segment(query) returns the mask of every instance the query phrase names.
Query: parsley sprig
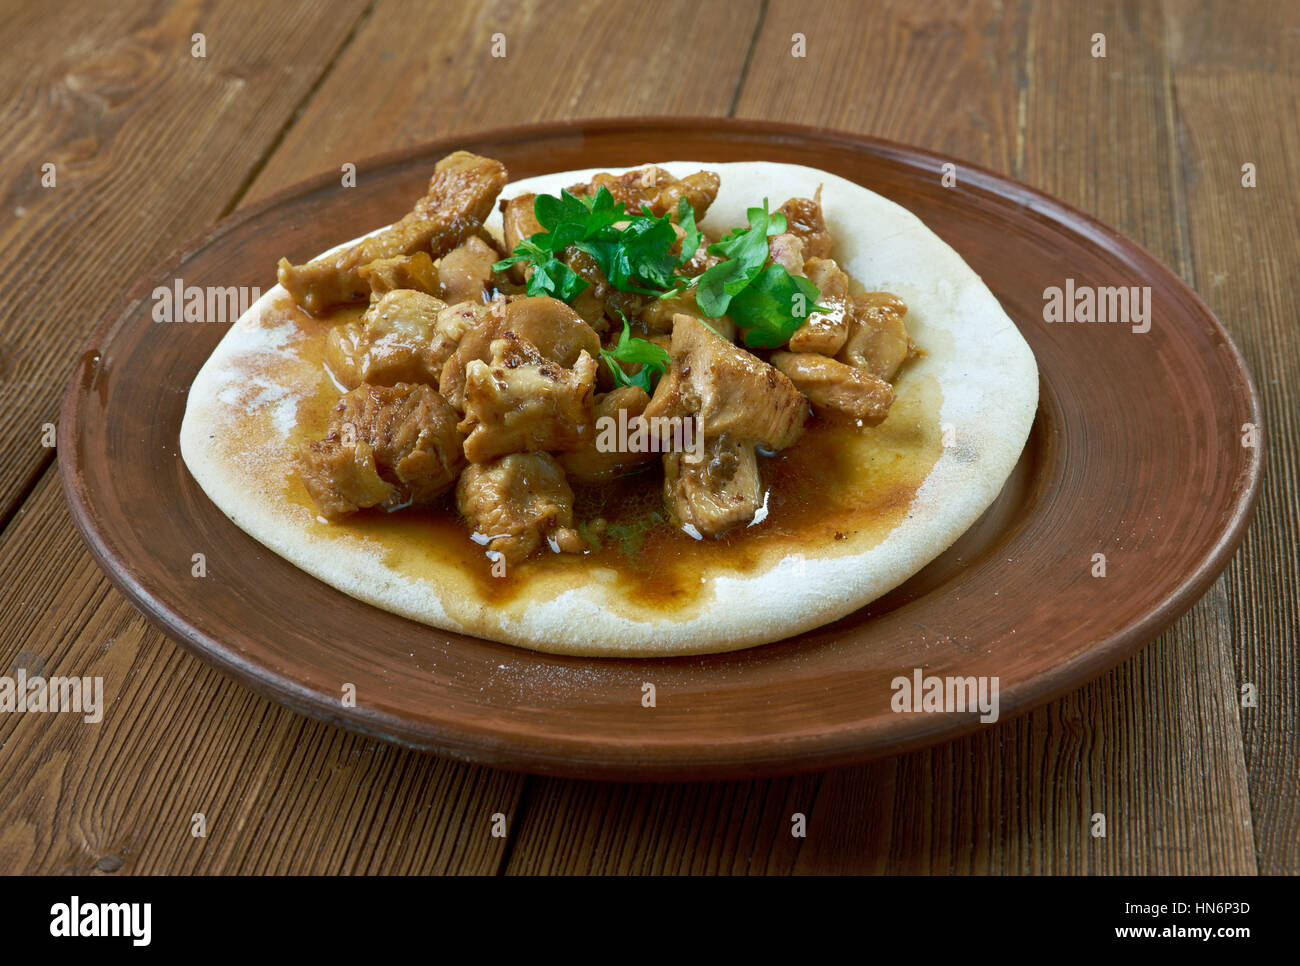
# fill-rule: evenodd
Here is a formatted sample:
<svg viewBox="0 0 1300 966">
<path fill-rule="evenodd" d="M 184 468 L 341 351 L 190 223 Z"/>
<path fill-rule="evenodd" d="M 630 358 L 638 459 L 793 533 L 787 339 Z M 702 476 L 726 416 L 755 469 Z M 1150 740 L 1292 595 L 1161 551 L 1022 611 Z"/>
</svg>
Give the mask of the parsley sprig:
<svg viewBox="0 0 1300 966">
<path fill-rule="evenodd" d="M 653 393 L 654 383 L 660 375 L 666 372 L 670 362 L 669 354 L 659 345 L 651 341 L 631 336 L 630 325 L 627 318 L 623 316 L 624 327 L 616 344 L 611 348 L 602 348 L 599 352 L 607 364 L 618 386 L 637 386 L 649 394 Z M 640 368 L 635 374 L 629 375 L 620 363 L 640 363 Z"/>
<path fill-rule="evenodd" d="M 809 313 L 828 310 L 815 304 L 821 292 L 807 278 L 792 275 L 780 264 L 765 265 L 769 257 L 768 237 L 786 232 L 787 224 L 784 214 L 768 212 L 768 202 L 765 198 L 762 206 L 747 209 L 748 228 L 734 230 L 718 242 L 709 246 L 707 252 L 727 259 L 704 272 L 697 281 L 696 303 L 709 316 L 731 315 L 748 346 L 760 348 L 775 348 L 786 342 L 803 323 Z"/>
<path fill-rule="evenodd" d="M 731 315 L 748 347 L 774 348 L 784 344 L 812 313 L 830 311 L 816 302 L 821 293 L 808 278 L 791 275 L 781 264 L 769 263 L 768 238 L 787 231 L 785 215 L 768 211 L 768 201 L 747 210 L 748 228 L 737 228 L 707 248 L 708 253 L 724 259 L 692 280 L 676 275 L 678 269 L 695 257 L 703 240 L 690 204 L 684 196 L 676 208 L 677 224 L 684 234 L 678 253 L 671 251 L 678 237 L 669 214 L 657 217 L 644 205 L 640 214 L 630 215 L 603 184 L 594 195 L 578 197 L 563 189 L 559 196 L 537 195 L 533 213 L 544 230 L 521 241 L 510 256 L 493 265 L 497 272 L 519 262 L 533 265 L 526 294 L 548 295 L 570 303 L 590 284 L 560 258 L 571 245 L 591 257 L 614 289 L 659 298 L 675 297 L 695 287 L 696 304 L 707 317 Z M 626 326 L 612 357 L 641 362 L 634 354 L 650 354 L 636 343 L 664 352 L 641 338 L 625 343 L 630 334 Z M 610 362 L 618 380 L 623 373 L 616 363 Z"/>
<path fill-rule="evenodd" d="M 539 194 L 534 203 L 534 214 L 544 230 L 521 241 L 510 256 L 493 265 L 497 272 L 517 263 L 531 263 L 534 267 L 527 289 L 528 295 L 549 295 L 570 302 L 590 284 L 558 257 L 571 245 L 590 256 L 614 289 L 655 297 L 675 284 L 674 273 L 681 261 L 671 250 L 677 236 L 669 216 L 656 217 L 645 205 L 639 215 L 629 215 L 604 185 L 594 195 L 578 197 L 563 189 L 559 197 Z M 690 227 L 699 239 L 692 212 Z M 683 207 L 692 210 L 683 198 Z"/>
</svg>

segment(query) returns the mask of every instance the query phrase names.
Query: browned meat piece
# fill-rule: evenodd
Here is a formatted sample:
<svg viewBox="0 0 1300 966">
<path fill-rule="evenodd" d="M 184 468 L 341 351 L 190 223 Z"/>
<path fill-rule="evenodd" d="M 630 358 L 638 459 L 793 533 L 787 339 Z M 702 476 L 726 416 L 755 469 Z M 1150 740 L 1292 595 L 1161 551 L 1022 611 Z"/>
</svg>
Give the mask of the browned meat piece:
<svg viewBox="0 0 1300 966">
<path fill-rule="evenodd" d="M 434 351 L 432 343 L 438 317 L 446 307 L 442 301 L 425 293 L 409 289 L 397 289 L 385 295 L 368 309 L 361 320 L 333 326 L 328 333 L 325 350 L 325 363 L 337 382 L 347 389 L 354 389 L 364 383 L 389 386 L 399 382 L 422 382 L 436 385 L 440 375 L 442 361 Z"/>
<path fill-rule="evenodd" d="M 699 246 L 691 259 L 679 266 L 678 273 L 689 278 L 696 277 L 725 260 L 725 256 L 709 254 L 707 250 L 709 245 L 716 240 L 709 237 L 706 233 L 702 232 Z M 680 247 L 677 251 L 680 255 Z"/>
<path fill-rule="evenodd" d="M 334 306 L 365 299 L 370 291 L 367 281 L 360 274 L 361 267 L 377 260 L 412 254 L 423 249 L 436 259 L 455 248 L 489 215 L 493 203 L 508 178 L 502 163 L 460 150 L 438 161 L 426 195 L 398 222 L 352 246 L 296 267 L 283 258 L 278 264 L 278 280 L 300 306 L 317 316 Z"/>
<path fill-rule="evenodd" d="M 751 523 L 764 503 L 754 443 L 723 435 L 706 445 L 704 459 L 692 464 L 685 454 L 675 452 L 664 454 L 665 503 L 673 522 L 693 536 L 712 537 L 734 527 Z"/>
<path fill-rule="evenodd" d="M 702 219 L 716 197 L 721 183 L 717 173 L 706 171 L 696 172 L 679 180 L 662 168 L 650 166 L 620 174 L 598 173 L 589 183 L 572 186 L 568 190 L 576 196 L 595 195 L 601 186 L 606 187 L 617 202 L 622 203 L 630 214 L 640 214 L 643 205 L 649 206 L 654 215 L 659 216 L 675 211 L 680 197 L 686 197 L 694 212 L 697 220 Z"/>
<path fill-rule="evenodd" d="M 804 258 L 829 258 L 832 250 L 833 241 L 824 219 L 820 201 L 820 186 L 813 199 L 801 198 L 791 198 L 777 210 L 787 218 L 787 231 L 796 235 L 804 242 Z"/>
<path fill-rule="evenodd" d="M 805 274 L 819 289 L 818 304 L 830 309 L 828 313 L 813 312 L 789 340 L 789 349 L 794 352 L 815 352 L 832 357 L 845 342 L 849 331 L 851 308 L 849 298 L 848 277 L 831 258 L 810 258 L 805 264 Z"/>
<path fill-rule="evenodd" d="M 589 284 L 571 302 L 572 308 L 597 334 L 603 334 L 609 330 L 609 321 L 606 314 L 606 300 L 610 294 L 616 291 L 609 283 L 593 258 L 571 246 L 562 255 L 562 260 Z"/>
<path fill-rule="evenodd" d="M 559 464 L 546 452 L 510 454 L 492 462 L 470 464 L 461 475 L 456 492 L 457 506 L 473 529 L 473 538 L 487 547 L 489 553 L 499 553 L 512 565 L 525 559 L 541 546 L 544 539 L 554 551 L 581 552 L 584 544 L 573 529 L 573 493 Z"/>
<path fill-rule="evenodd" d="M 502 305 L 499 311 L 495 308 L 482 324 L 466 332 L 444 366 L 439 381 L 439 390 L 457 409 L 463 411 L 466 367 L 471 360 L 490 361 L 492 343 L 508 332 L 513 332 L 522 340 L 532 343 L 543 357 L 565 368 L 573 368 L 583 350 L 594 359 L 599 356 L 600 340 L 594 331 L 565 303 L 548 296 L 515 299 Z"/>
<path fill-rule="evenodd" d="M 892 381 L 903 363 L 918 352 L 908 334 L 903 321 L 907 311 L 906 304 L 898 297 L 886 292 L 870 292 L 853 297 L 851 304 L 850 330 L 846 341 L 836 358 L 850 365 L 864 369 L 887 381 Z"/>
<path fill-rule="evenodd" d="M 536 198 L 535 193 L 526 193 L 502 201 L 499 206 L 502 213 L 503 234 L 506 252 L 513 252 L 521 240 L 525 239 L 544 230 L 536 218 L 534 209 Z M 524 266 L 517 263 L 509 267 L 509 276 L 517 283 L 522 284 L 528 280 Z"/>
<path fill-rule="evenodd" d="M 792 275 L 804 275 L 804 244 L 801 238 L 791 233 L 787 232 L 769 238 L 769 254 L 772 262 L 782 266 Z"/>
<path fill-rule="evenodd" d="M 583 350 L 572 368 L 565 368 L 542 356 L 535 346 L 509 331 L 491 344 L 491 363 L 473 359 L 466 365 L 465 416 L 458 428 L 465 434 L 464 453 L 471 463 L 482 463 L 510 453 L 537 451 L 577 450 L 595 437 L 593 406 L 597 361 Z"/>
<path fill-rule="evenodd" d="M 685 196 L 697 220 L 702 219 L 709 208 L 716 199 L 720 186 L 720 178 L 715 172 L 701 171 L 686 176 L 662 189 L 651 206 L 652 211 L 657 215 L 676 212 L 680 198 Z"/>
<path fill-rule="evenodd" d="M 620 291 L 609 283 L 595 259 L 571 245 L 562 253 L 562 260 L 589 284 L 572 302 L 573 309 L 597 332 L 602 334 L 609 331 L 612 323 L 616 330 L 621 330 L 622 316 L 634 317 L 641 311 L 646 299 L 635 293 Z"/>
<path fill-rule="evenodd" d="M 786 376 L 752 354 L 720 337 L 699 320 L 683 314 L 675 317 L 670 346 L 671 366 L 667 375 L 661 378 L 645 415 L 649 417 L 699 415 L 705 439 L 713 439 L 725 433 L 737 439 L 753 441 L 770 450 L 780 450 L 794 443 L 803 432 L 808 403 Z"/>
<path fill-rule="evenodd" d="M 492 284 L 492 266 L 501 258 L 494 248 L 478 236 L 471 236 L 461 245 L 444 256 L 438 263 L 437 270 L 444 297 L 449 303 L 484 300 Z"/>
<path fill-rule="evenodd" d="M 682 295 L 664 299 L 648 299 L 639 316 L 649 333 L 671 333 L 675 316 L 685 314 L 698 317 L 703 314 L 696 304 L 694 291 L 688 291 Z"/>
<path fill-rule="evenodd" d="M 409 504 L 428 504 L 450 489 L 464 463 L 456 413 L 430 386 L 399 384 L 392 387 L 361 386 L 343 395 L 330 414 L 326 435 L 321 440 L 304 443 L 300 450 L 299 475 L 322 515 L 333 520 L 366 507 L 381 506 L 390 509 Z"/>
<path fill-rule="evenodd" d="M 851 366 L 817 353 L 777 352 L 772 357 L 772 362 L 808 399 L 817 411 L 843 415 L 869 425 L 876 425 L 885 419 L 894 399 L 894 391 L 890 384 L 868 371 Z"/>
<path fill-rule="evenodd" d="M 500 316 L 505 312 L 506 300 L 499 295 L 492 303 L 486 303 L 475 301 L 458 303 L 447 307 L 440 312 L 435 326 L 430 347 L 431 360 L 438 374 L 432 381 L 437 386 L 440 382 L 442 368 L 458 346 L 465 333 L 481 325 L 489 319 Z"/>
<path fill-rule="evenodd" d="M 501 201 L 499 207 L 502 213 L 503 234 L 506 250 L 513 251 L 520 241 L 530 237 L 545 230 L 535 217 L 535 206 L 537 195 L 533 193 L 524 193 Z"/>
<path fill-rule="evenodd" d="M 410 289 L 438 297 L 441 293 L 441 288 L 433 260 L 427 252 L 418 251 L 410 255 L 378 259 L 360 267 L 357 274 L 370 286 L 370 300 L 372 304 L 378 301 L 387 293 L 395 290 Z"/>
<path fill-rule="evenodd" d="M 648 299 L 640 312 L 639 317 L 650 333 L 671 333 L 673 326 L 673 319 L 680 314 L 688 315 L 703 321 L 718 334 L 730 341 L 734 341 L 736 331 L 735 324 L 729 316 L 712 318 L 706 317 L 698 307 L 694 290 L 689 290 L 681 295 L 664 299 Z"/>
<path fill-rule="evenodd" d="M 648 405 L 650 397 L 638 386 L 626 386 L 601 395 L 596 401 L 594 411 L 596 434 L 576 450 L 559 454 L 558 460 L 570 478 L 585 483 L 603 482 L 632 472 L 655 459 L 658 454 L 652 451 L 640 452 L 621 451 L 617 447 L 601 449 L 598 443 L 602 418 L 612 419 L 617 427 L 621 411 L 629 432 L 634 431 L 636 421 Z"/>
</svg>

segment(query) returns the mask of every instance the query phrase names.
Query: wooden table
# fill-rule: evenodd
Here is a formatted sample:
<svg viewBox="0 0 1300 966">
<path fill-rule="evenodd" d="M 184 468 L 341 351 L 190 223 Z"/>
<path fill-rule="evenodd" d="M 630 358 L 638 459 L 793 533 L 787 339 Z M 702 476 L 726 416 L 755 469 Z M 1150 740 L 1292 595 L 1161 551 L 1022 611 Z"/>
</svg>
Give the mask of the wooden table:
<svg viewBox="0 0 1300 966">
<path fill-rule="evenodd" d="M 8 294 L 0 314 L 0 674 L 24 667 L 104 678 L 107 713 L 95 727 L 71 715 L 0 714 L 0 872 L 89 873 L 767 872 L 1300 873 L 1297 726 L 1297 512 L 1300 245 L 1299 8 L 1285 2 L 881 3 L 727 0 L 278 4 L 154 1 L 88 17 L 82 4 L 4 2 L 0 273 Z M 526 777 L 411 753 L 301 717 L 242 688 L 174 646 L 111 587 L 82 545 L 65 509 L 46 429 L 92 325 L 137 274 L 218 218 L 309 175 L 438 135 L 543 119 L 631 114 L 692 114 L 793 120 L 916 143 L 1011 175 L 1095 214 L 1158 254 L 1207 300 L 1245 352 L 1263 395 L 1268 471 L 1256 519 L 1240 553 L 1203 601 L 1137 657 L 1059 702 L 956 743 L 865 766 L 786 779 L 699 785 L 617 785 Z M 791 837 L 794 812 L 807 815 L 807 838 Z M 1240 707 L 1243 684 L 1256 685 L 1256 707 Z M 1090 834 L 1093 814 L 1106 815 L 1106 837 Z M 207 837 L 191 835 L 195 812 L 206 816 Z M 1245 163 L 1255 165 L 1257 187 L 1242 187 Z M 494 35 L 504 35 L 506 57 L 492 57 Z M 42 186 L 44 164 L 55 164 L 55 186 Z M 496 812 L 509 834 L 491 835 Z"/>
</svg>

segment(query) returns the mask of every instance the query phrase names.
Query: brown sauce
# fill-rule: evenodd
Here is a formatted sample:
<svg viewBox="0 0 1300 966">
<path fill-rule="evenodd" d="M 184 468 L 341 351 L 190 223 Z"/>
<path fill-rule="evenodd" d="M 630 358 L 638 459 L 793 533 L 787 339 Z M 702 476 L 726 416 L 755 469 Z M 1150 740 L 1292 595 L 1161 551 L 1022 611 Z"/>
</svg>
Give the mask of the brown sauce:
<svg viewBox="0 0 1300 966">
<path fill-rule="evenodd" d="M 494 576 L 484 547 L 474 542 L 449 493 L 437 506 L 393 512 L 366 511 L 336 523 L 317 522 L 317 526 L 363 538 L 367 544 L 381 548 L 386 566 L 398 574 L 436 584 L 443 592 L 473 597 L 459 605 L 508 606 L 526 590 L 551 596 L 568 588 L 599 583 L 618 591 L 609 595 L 611 607 L 629 611 L 629 616 L 700 609 L 712 598 L 712 577 L 759 573 L 788 555 L 826 557 L 860 553 L 878 543 L 905 519 L 915 495 L 943 451 L 938 417 L 942 400 L 936 381 L 903 370 L 896 383 L 897 399 L 887 421 L 870 429 L 814 418 L 797 444 L 774 456 L 760 457 L 760 470 L 767 497 L 767 516 L 760 523 L 730 531 L 715 539 L 694 540 L 668 523 L 662 502 L 663 475 L 657 463 L 640 473 L 599 486 L 575 485 L 575 523 L 588 539 L 590 551 L 582 555 L 541 552 L 503 576 Z M 292 318 L 304 337 L 296 344 L 303 357 L 321 360 L 328 326 L 359 314 L 360 309 L 347 309 L 318 322 L 290 305 L 275 309 L 276 320 Z M 299 403 L 295 441 L 320 437 L 339 392 L 326 376 L 319 381 L 315 394 Z M 316 511 L 293 471 L 287 472 L 285 498 Z M 599 539 L 585 526 L 597 517 L 605 519 L 605 534 Z"/>
</svg>

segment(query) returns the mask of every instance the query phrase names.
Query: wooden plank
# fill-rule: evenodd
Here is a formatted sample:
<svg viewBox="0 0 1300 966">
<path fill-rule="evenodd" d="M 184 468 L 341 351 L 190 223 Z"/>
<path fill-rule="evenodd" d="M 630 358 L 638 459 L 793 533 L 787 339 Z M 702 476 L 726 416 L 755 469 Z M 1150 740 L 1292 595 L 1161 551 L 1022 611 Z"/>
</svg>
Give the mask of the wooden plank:
<svg viewBox="0 0 1300 966">
<path fill-rule="evenodd" d="M 688 785 L 637 785 L 538 779 L 507 869 L 507 874 L 787 874 L 794 870 L 800 840 L 792 835 L 794 813 L 814 798 L 822 777 L 817 774 L 772 780 Z"/>
<path fill-rule="evenodd" d="M 248 193 L 250 202 L 312 174 L 443 135 L 546 120 L 637 114 L 727 114 L 758 19 L 759 1 L 701 3 L 696 0 L 657 0 L 641 3 L 610 3 L 600 0 L 497 2 L 379 3 Z M 638 48 L 646 37 L 654 37 L 653 54 Z M 492 55 L 497 38 L 504 38 L 504 57 Z"/>
<path fill-rule="evenodd" d="M 73 532 L 47 474 L 23 515 L 39 514 L 4 538 L 24 541 L 34 562 L 20 572 L 15 561 L 3 604 L 22 599 L 43 615 L 37 625 L 15 622 L 0 629 L 0 662 L 7 666 L 24 650 L 39 652 L 46 664 L 100 674 L 99 643 L 114 639 L 107 689 L 117 696 L 112 721 L 94 727 L 61 720 L 44 729 L 28 718 L 0 739 L 9 754 L 0 767 L 6 786 L 34 789 L 7 805 L 0 842 L 0 871 L 85 871 L 99 862 L 128 871 L 313 872 L 489 872 L 502 861 L 507 840 L 488 835 L 493 813 L 514 821 L 524 778 L 394 749 L 311 721 L 263 700 L 182 653 L 139 618 L 94 567 Z M 349 43 L 260 172 L 244 202 L 347 158 L 389 150 L 440 133 L 530 119 L 535 110 L 565 115 L 660 111 L 666 83 L 678 84 L 679 109 L 725 112 L 736 85 L 709 71 L 738 73 L 757 15 L 757 2 L 731 10 L 744 34 L 694 77 L 708 82 L 697 97 L 680 71 L 661 65 L 650 72 L 654 86 L 635 87 L 623 73 L 634 69 L 617 39 L 655 28 L 684 50 L 702 15 L 687 2 L 612 11 L 612 5 L 585 3 L 574 8 L 595 43 L 582 71 L 555 71 L 568 55 L 567 41 L 546 26 L 541 5 L 380 5 L 360 21 Z M 87 781 L 67 790 L 72 775 L 108 773 L 112 761 L 110 788 L 96 792 Z M 490 65 L 490 33 L 506 31 L 508 57 Z M 209 817 L 208 839 L 190 838 L 190 816 L 200 810 Z M 503 80 L 484 83 L 480 75 L 491 68 L 506 72 Z M 40 770 L 31 763 L 49 758 L 57 764 Z M 716 24 L 724 18 L 716 6 L 708 14 Z"/>
<path fill-rule="evenodd" d="M 1227 589 L 1222 579 L 1158 643 L 1104 679 L 1094 714 L 1080 717 L 1088 724 L 1085 746 L 1095 748 L 1088 766 L 1093 798 L 1103 800 L 1112 829 L 1095 867 L 1110 872 L 1254 872 L 1255 864 L 1240 727 L 1236 708 Z M 1116 2 L 1089 6 L 1065 5 L 1036 9 L 1029 26 L 1021 177 L 1100 218 L 1159 255 L 1192 286 L 1191 247 L 1184 216 L 1186 201 L 1169 73 L 1165 24 L 1159 6 Z M 1095 34 L 1105 34 L 1106 57 L 1091 56 Z M 1110 741 L 1133 732 L 1121 758 Z M 1088 806 L 1079 800 L 1080 819 Z M 1123 827 L 1114 833 L 1116 815 Z"/>
<path fill-rule="evenodd" d="M 53 451 L 42 445 L 43 424 L 56 421 L 60 392 L 93 326 L 134 276 L 225 212 L 249 173 L 334 54 L 363 8 L 359 0 L 332 6 L 231 4 L 212 11 L 200 3 L 155 1 L 112 16 L 87 17 L 83 5 L 10 3 L 6 12 L 6 57 L 0 75 L 0 125 L 5 130 L 6 162 L 0 174 L 6 216 L 0 220 L 0 278 L 8 295 L 0 312 L 0 526 L 50 461 Z M 206 57 L 191 56 L 194 33 L 205 35 Z M 53 164 L 53 187 L 42 186 L 45 164 Z"/>
<path fill-rule="evenodd" d="M 142 618 L 106 581 L 84 548 L 66 511 L 55 472 L 47 472 L 0 540 L 0 612 L 15 617 L 0 624 L 0 668 L 12 677 L 20 666 L 33 673 L 103 677 L 103 722 L 89 724 L 76 714 L 0 714 L 0 784 L 12 791 L 0 805 L 0 873 L 270 873 L 283 874 L 492 872 L 503 858 L 507 839 L 492 836 L 493 813 L 514 814 L 520 786 L 519 777 L 410 752 L 304 718 L 252 693 L 176 647 Z M 206 837 L 193 836 L 196 813 L 204 816 Z"/>
<path fill-rule="evenodd" d="M 77 541 L 48 473 L 0 543 L 0 612 L 0 667 L 12 669 L 26 650 L 60 673 L 103 673 L 114 704 L 104 725 L 0 716 L 0 781 L 21 791 L 0 808 L 0 871 L 223 871 L 491 871 L 509 854 L 509 871 L 1033 871 L 1250 871 L 1255 864 L 1234 704 L 1236 678 L 1274 682 L 1267 714 L 1246 718 L 1248 753 L 1274 786 L 1250 776 L 1257 807 L 1273 810 L 1259 860 L 1264 869 L 1294 871 L 1294 788 L 1276 787 L 1294 774 L 1294 665 L 1280 646 L 1294 626 L 1294 541 L 1266 534 L 1267 583 L 1251 592 L 1259 567 L 1242 568 L 1158 643 L 1101 681 L 1033 715 L 944 748 L 822 776 L 703 786 L 625 786 L 530 779 L 527 810 L 519 806 L 522 779 L 398 751 L 309 721 L 256 697 L 162 641 L 100 577 Z M 1234 263 L 1201 254 L 1202 240 L 1242 250 L 1238 222 L 1197 212 L 1181 224 L 1169 206 L 1181 164 L 1166 103 L 1149 89 L 1154 77 L 1170 83 L 1153 14 L 1112 5 L 1090 11 L 1025 11 L 992 6 L 770 5 L 747 69 L 745 54 L 758 17 L 755 5 L 541 5 L 441 6 L 427 12 L 380 2 L 357 30 L 243 200 L 255 199 L 315 171 L 443 133 L 543 117 L 630 113 L 726 113 L 743 69 L 737 113 L 824 124 L 952 149 L 952 154 L 1024 177 L 1099 214 L 1188 272 Z M 580 70 L 554 71 L 572 55 L 555 23 L 576 23 L 603 40 Z M 1259 334 L 1259 359 L 1279 352 L 1278 381 L 1294 374 L 1294 342 L 1279 324 Z M 619 37 L 645 36 L 647 26 L 674 56 L 628 66 Z M 1085 53 L 1096 17 L 1114 25 L 1105 75 Z M 1264 271 L 1275 321 L 1288 318 L 1281 263 Z M 496 810 L 508 815 L 517 837 L 509 847 L 478 833 Z M 1206 78 L 1198 124 L 1231 111 Z M 32 40 L 30 77 L 59 49 L 51 32 Z M 478 61 L 493 32 L 506 32 L 508 55 L 498 64 Z M 1187 123 L 1205 166 L 1217 156 L 1209 128 Z M 190 817 L 202 805 L 211 813 L 208 839 L 190 838 Z M 1092 840 L 1086 822 L 1095 809 L 1108 816 L 1108 838 Z M 1262 125 L 1286 92 L 1270 91 L 1249 123 Z M 806 61 L 789 57 L 790 35 L 801 30 L 810 42 Z M 810 817 L 807 839 L 790 836 L 790 816 L 798 810 Z M 1096 124 L 1084 125 L 1071 107 L 1084 93 Z M 1249 640 L 1235 669 L 1229 647 L 1233 632 Z M 10 17 L 11 37 L 30 29 L 21 11 Z M 167 193 L 133 181 L 131 199 Z M 7 97 L 8 111 L 36 110 L 33 104 Z M 1241 305 L 1250 305 L 1251 282 L 1240 282 Z M 1285 522 L 1286 490 L 1273 497 Z M 1184 78 L 1174 64 L 1181 108 Z"/>
<path fill-rule="evenodd" d="M 1037 712 L 933 749 L 825 774 L 749 783 L 646 786 L 544 780 L 534 791 L 507 869 L 512 874 L 774 873 L 819 874 L 918 874 L 1249 873 L 1255 866 L 1241 844 L 1250 822 L 1244 796 L 1231 798 L 1227 809 L 1217 807 L 1217 742 L 1230 723 L 1200 708 L 1217 709 L 1211 693 L 1225 684 L 1221 679 L 1198 680 L 1191 695 L 1166 683 L 1183 657 L 1168 634 L 1146 652 L 1096 682 Z M 806 816 L 806 837 L 793 837 L 795 813 Z M 1106 819 L 1105 837 L 1093 837 L 1093 815 Z M 1116 706 L 1115 693 L 1129 694 L 1131 700 Z M 1154 824 L 1152 812 L 1160 812 L 1166 824 Z"/>
<path fill-rule="evenodd" d="M 890 761 L 828 773 L 820 784 L 754 783 L 747 798 L 727 786 L 651 788 L 629 792 L 615 785 L 586 785 L 580 792 L 553 781 L 535 796 L 509 864 L 510 872 L 642 871 L 652 864 L 642 840 L 652 840 L 655 868 L 698 868 L 691 856 L 713 850 L 710 869 L 736 871 L 786 862 L 789 813 L 803 810 L 811 820 L 792 867 L 799 872 L 1237 872 L 1255 869 L 1235 702 L 1225 586 L 1221 581 L 1196 609 L 1146 651 L 1095 683 L 1025 718 L 1005 723 L 972 738 Z M 1092 211 L 1184 269 L 1190 262 L 1189 242 L 1175 211 L 1181 200 L 1163 54 L 1159 10 L 1119 5 L 1010 8 L 1001 5 L 812 3 L 769 5 L 735 113 L 824 125 L 952 150 L 953 156 L 1011 173 Z M 749 839 L 733 834 L 716 855 L 715 815 L 724 816 L 728 829 L 761 820 Z M 1108 59 L 1095 61 L 1088 52 L 1095 31 L 1108 31 Z M 1092 815 L 1106 816 L 1107 836 L 1092 837 Z M 807 58 L 790 56 L 795 33 L 807 41 Z M 592 816 L 617 814 L 578 836 Z M 1080 124 L 1079 104 L 1101 123 Z M 683 815 L 703 817 L 697 826 L 683 826 Z"/>
<path fill-rule="evenodd" d="M 945 0 L 923 4 L 894 0 L 867 5 L 845 0 L 813 0 L 802 4 L 773 3 L 768 8 L 735 109 L 735 116 L 804 123 L 875 135 L 944 151 L 1000 171 L 1014 172 L 1017 143 L 1017 91 L 1024 85 L 1025 21 L 1021 10 L 1011 5 Z"/>
<path fill-rule="evenodd" d="M 1187 227 L 1193 250 L 1192 267 L 1199 291 L 1233 335 L 1253 369 L 1264 405 L 1260 420 L 1266 444 L 1265 484 L 1254 523 L 1226 578 L 1231 606 L 1226 630 L 1234 644 L 1234 685 L 1251 684 L 1258 690 L 1257 706 L 1240 708 L 1258 861 L 1261 873 L 1300 874 L 1300 752 L 1297 683 L 1300 677 L 1300 534 L 1295 509 L 1300 468 L 1300 345 L 1295 322 L 1300 313 L 1300 232 L 1295 215 L 1300 208 L 1300 140 L 1293 119 L 1298 115 L 1300 12 L 1292 3 L 1253 3 L 1244 9 L 1230 3 L 1178 3 L 1166 7 L 1173 93 L 1176 97 L 1180 142 L 1179 164 L 1186 180 Z M 1243 187 L 1243 164 L 1255 164 L 1256 188 Z"/>
</svg>

